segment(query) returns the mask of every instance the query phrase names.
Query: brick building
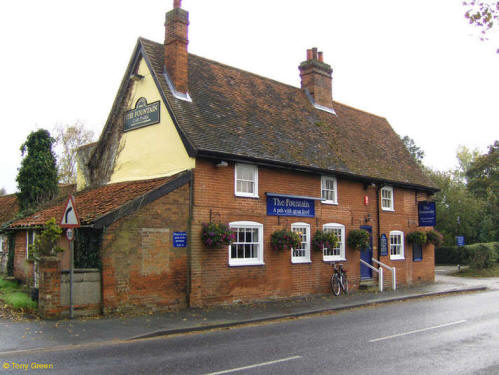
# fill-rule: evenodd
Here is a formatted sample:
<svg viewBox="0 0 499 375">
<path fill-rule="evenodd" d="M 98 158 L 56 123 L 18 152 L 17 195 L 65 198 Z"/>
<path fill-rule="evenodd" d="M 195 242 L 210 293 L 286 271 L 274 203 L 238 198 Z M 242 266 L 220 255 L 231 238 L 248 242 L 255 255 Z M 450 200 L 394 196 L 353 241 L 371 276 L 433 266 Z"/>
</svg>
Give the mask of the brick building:
<svg viewBox="0 0 499 375">
<path fill-rule="evenodd" d="M 104 312 L 125 309 L 197 306 L 303 295 L 327 292 L 332 260 L 345 264 L 351 286 L 357 288 L 362 280 L 375 278 L 369 269 L 360 263 L 361 258 L 371 264 L 374 258 L 397 268 L 397 282 L 404 284 L 434 280 L 434 250 L 432 245 L 424 246 L 416 255 L 404 237 L 418 228 L 418 202 L 428 201 L 437 189 L 424 174 L 385 119 L 341 104 L 332 98 L 332 70 L 316 47 L 306 51 L 306 60 L 299 65 L 301 89 L 187 53 L 189 13 L 175 0 L 173 10 L 166 13 L 164 44 L 139 38 L 106 124 L 98 142 L 81 149 L 79 153 L 78 193 L 74 197 L 86 228 L 101 231 L 102 308 Z M 202 225 L 210 222 L 227 223 L 237 234 L 234 244 L 218 249 L 206 249 L 201 240 Z M 281 228 L 300 232 L 301 248 L 278 253 L 270 248 L 270 235 Z M 341 240 L 336 248 L 312 251 L 311 239 L 317 230 L 334 231 Z M 350 230 L 366 229 L 372 237 L 372 247 L 361 252 L 349 248 L 346 243 Z M 34 219 L 30 217 L 13 224 L 12 229 L 27 229 L 43 223 L 50 215 L 48 211 Z M 186 233 L 187 242 L 174 243 L 174 233 Z M 381 251 L 378 241 L 383 234 L 387 240 L 386 254 Z M 52 207 L 59 216 L 63 208 L 61 204 Z M 136 191 L 138 184 L 146 190 Z M 21 244 L 25 235 L 18 235 Z"/>
</svg>

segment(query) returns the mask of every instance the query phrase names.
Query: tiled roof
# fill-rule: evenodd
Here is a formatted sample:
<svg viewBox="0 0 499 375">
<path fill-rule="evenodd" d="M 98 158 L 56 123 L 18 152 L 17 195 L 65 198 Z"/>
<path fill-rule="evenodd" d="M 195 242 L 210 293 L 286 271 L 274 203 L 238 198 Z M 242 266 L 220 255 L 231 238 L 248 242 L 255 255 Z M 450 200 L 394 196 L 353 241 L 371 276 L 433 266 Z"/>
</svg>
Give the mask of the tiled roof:
<svg viewBox="0 0 499 375">
<path fill-rule="evenodd" d="M 8 195 L 0 196 L 0 226 L 5 223 L 13 219 L 17 215 L 18 211 L 17 196 L 14 194 Z"/>
<path fill-rule="evenodd" d="M 189 93 L 193 102 L 176 99 L 169 90 L 163 74 L 163 45 L 141 38 L 139 41 L 172 110 L 183 138 L 199 156 L 213 154 L 228 155 L 238 158 L 306 168 L 357 177 L 367 178 L 432 189 L 436 186 L 424 175 L 386 119 L 334 102 L 333 106 L 338 116 L 314 108 L 305 94 L 301 89 L 196 56 L 189 53 Z"/>
<path fill-rule="evenodd" d="M 127 203 L 173 180 L 177 175 L 169 177 L 156 179 L 137 181 L 117 183 L 102 186 L 97 188 L 80 191 L 74 194 L 76 207 L 82 225 L 89 224 L 101 217 L 109 213 L 118 209 Z M 63 200 L 59 200 L 48 207 L 39 211 L 32 215 L 15 221 L 8 227 L 12 228 L 40 226 L 54 216 L 58 222 L 63 214 L 67 200 L 67 196 Z"/>
</svg>

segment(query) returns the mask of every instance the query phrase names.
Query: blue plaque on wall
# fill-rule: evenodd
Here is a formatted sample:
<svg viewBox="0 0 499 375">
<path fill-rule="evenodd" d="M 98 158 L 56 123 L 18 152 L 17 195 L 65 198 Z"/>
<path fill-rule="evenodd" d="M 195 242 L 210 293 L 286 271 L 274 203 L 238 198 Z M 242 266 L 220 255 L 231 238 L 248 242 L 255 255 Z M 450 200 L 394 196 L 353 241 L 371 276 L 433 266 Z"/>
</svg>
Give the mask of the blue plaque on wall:
<svg viewBox="0 0 499 375">
<path fill-rule="evenodd" d="M 284 216 L 307 217 L 315 217 L 315 203 L 314 199 L 310 199 L 299 197 L 293 197 L 282 195 L 267 195 L 267 216 Z"/>
<path fill-rule="evenodd" d="M 380 242 L 379 246 L 380 248 L 380 255 L 383 256 L 387 256 L 388 254 L 388 245 L 387 238 L 386 234 L 381 234 L 380 238 Z"/>
<path fill-rule="evenodd" d="M 418 213 L 419 225 L 420 227 L 431 226 L 436 226 L 436 209 L 435 202 L 418 202 Z"/>
<path fill-rule="evenodd" d="M 183 248 L 187 247 L 187 233 L 185 232 L 173 232 L 173 246 L 177 248 Z"/>
</svg>

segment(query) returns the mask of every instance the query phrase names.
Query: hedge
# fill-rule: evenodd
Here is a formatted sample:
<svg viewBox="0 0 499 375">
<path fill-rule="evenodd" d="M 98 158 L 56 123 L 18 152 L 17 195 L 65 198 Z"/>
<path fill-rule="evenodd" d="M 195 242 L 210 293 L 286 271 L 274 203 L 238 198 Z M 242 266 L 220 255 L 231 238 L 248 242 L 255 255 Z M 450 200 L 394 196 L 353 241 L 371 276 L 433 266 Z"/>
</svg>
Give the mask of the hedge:
<svg viewBox="0 0 499 375">
<path fill-rule="evenodd" d="M 479 243 L 470 245 L 466 245 L 462 247 L 454 246 L 443 246 L 435 250 L 435 264 L 466 264 L 476 268 L 483 268 L 490 267 L 495 262 L 499 262 L 499 242 L 492 242 L 490 243 Z"/>
</svg>

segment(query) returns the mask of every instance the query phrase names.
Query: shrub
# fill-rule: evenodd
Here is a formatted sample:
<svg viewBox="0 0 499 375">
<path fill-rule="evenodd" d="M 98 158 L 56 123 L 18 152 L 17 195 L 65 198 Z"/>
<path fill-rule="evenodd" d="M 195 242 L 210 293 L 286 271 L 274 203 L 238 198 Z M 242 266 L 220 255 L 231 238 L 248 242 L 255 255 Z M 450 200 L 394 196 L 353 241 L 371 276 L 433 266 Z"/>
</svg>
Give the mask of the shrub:
<svg viewBox="0 0 499 375">
<path fill-rule="evenodd" d="M 272 233 L 271 238 L 271 246 L 273 250 L 281 251 L 282 250 L 288 250 L 292 248 L 298 248 L 301 243 L 301 238 L 299 234 L 295 232 L 286 229 L 282 229 L 276 231 Z"/>
<path fill-rule="evenodd" d="M 347 241 L 348 246 L 353 249 L 357 250 L 361 250 L 369 247 L 370 243 L 370 238 L 369 234 L 370 233 L 365 230 L 361 229 L 350 230 L 349 235 Z"/>
<path fill-rule="evenodd" d="M 433 229 L 427 232 L 426 231 L 427 241 L 427 242 L 432 244 L 436 247 L 440 247 L 443 243 L 443 235 L 441 234 L 437 231 Z"/>
<path fill-rule="evenodd" d="M 427 236 L 426 232 L 416 230 L 408 234 L 407 235 L 407 239 L 408 243 L 413 244 L 422 245 L 426 244 L 427 240 Z"/>
<path fill-rule="evenodd" d="M 436 249 L 435 252 L 435 263 L 438 264 L 461 264 L 461 265 L 469 263 L 469 259 L 467 247 L 449 246 L 443 246 Z"/>
<path fill-rule="evenodd" d="M 339 241 L 337 237 L 333 232 L 329 231 L 325 231 L 317 230 L 313 237 L 312 241 L 312 245 L 313 249 L 317 251 L 321 251 L 325 248 L 330 249 L 336 247 Z"/>
<path fill-rule="evenodd" d="M 468 245 L 468 250 L 469 264 L 471 268 L 478 269 L 490 268 L 495 263 L 496 259 L 496 252 L 494 248 L 491 244 L 476 244 L 472 245 Z"/>
<path fill-rule="evenodd" d="M 224 224 L 220 223 L 213 223 L 204 223 L 202 226 L 202 231 L 201 235 L 203 244 L 208 248 L 212 249 L 230 245 L 236 238 L 235 232 L 229 228 Z"/>
<path fill-rule="evenodd" d="M 56 255 L 56 254 L 65 250 L 57 245 L 58 242 L 62 233 L 62 229 L 56 224 L 56 218 L 52 218 L 46 222 L 43 230 L 40 235 L 35 238 L 34 244 L 30 246 L 30 253 L 35 257 Z"/>
</svg>

